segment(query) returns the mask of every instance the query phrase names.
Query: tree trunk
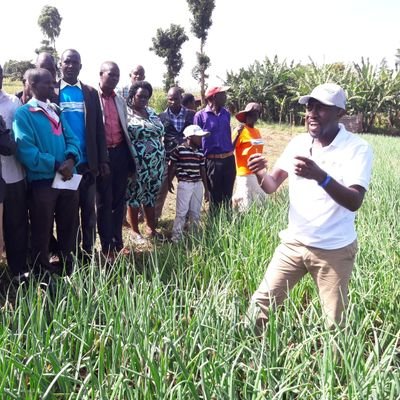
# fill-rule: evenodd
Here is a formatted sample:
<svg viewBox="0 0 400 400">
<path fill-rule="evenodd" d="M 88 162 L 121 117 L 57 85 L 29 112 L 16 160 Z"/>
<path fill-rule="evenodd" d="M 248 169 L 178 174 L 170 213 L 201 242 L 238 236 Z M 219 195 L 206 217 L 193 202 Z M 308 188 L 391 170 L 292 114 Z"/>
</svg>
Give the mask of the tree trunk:
<svg viewBox="0 0 400 400">
<path fill-rule="evenodd" d="M 199 65 L 200 67 L 200 92 L 202 104 L 204 106 L 206 105 L 205 92 L 205 70 L 203 65 Z M 200 54 L 203 55 L 204 45 L 204 41 L 205 40 L 201 39 L 200 44 Z"/>
</svg>

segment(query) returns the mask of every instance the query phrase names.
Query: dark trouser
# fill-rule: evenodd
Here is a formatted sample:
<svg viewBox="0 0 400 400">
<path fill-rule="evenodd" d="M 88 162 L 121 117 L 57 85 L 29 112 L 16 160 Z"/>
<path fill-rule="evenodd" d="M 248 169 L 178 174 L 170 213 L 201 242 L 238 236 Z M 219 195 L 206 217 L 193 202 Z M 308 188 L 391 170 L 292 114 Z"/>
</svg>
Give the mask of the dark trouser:
<svg viewBox="0 0 400 400">
<path fill-rule="evenodd" d="M 206 168 L 208 187 L 210 194 L 210 205 L 212 209 L 217 209 L 224 204 L 228 209 L 231 205 L 231 201 L 233 190 L 236 174 L 236 168 L 234 155 L 224 158 L 206 159 Z"/>
<path fill-rule="evenodd" d="M 3 219 L 4 237 L 8 266 L 12 274 L 15 275 L 26 272 L 27 270 L 28 236 L 28 216 L 27 193 L 25 179 L 18 182 L 6 185 L 6 192 L 4 202 L 4 214 Z"/>
<path fill-rule="evenodd" d="M 96 211 L 95 207 L 96 187 L 96 176 L 87 168 L 87 164 L 82 164 L 77 166 L 78 173 L 83 174 L 79 189 L 79 197 L 80 219 L 79 244 L 82 240 L 81 248 L 85 253 L 91 254 L 94 246 L 96 234 Z"/>
<path fill-rule="evenodd" d="M 33 262 L 38 266 L 46 268 L 50 268 L 49 257 L 49 244 L 51 228 L 55 218 L 58 244 L 58 249 L 60 260 L 68 266 L 72 265 L 72 260 L 71 253 L 75 252 L 78 223 L 78 213 L 79 195 L 78 191 L 54 189 L 50 187 L 51 183 L 47 184 L 38 184 L 34 182 L 30 191 L 30 198 L 29 207 L 31 223 L 32 249 Z"/>
<path fill-rule="evenodd" d="M 131 163 L 129 150 L 125 142 L 116 147 L 108 149 L 110 161 L 110 175 L 97 178 L 97 196 L 96 200 L 97 208 L 97 224 L 103 253 L 112 250 L 119 250 L 123 249 L 122 228 L 128 175 Z"/>
</svg>

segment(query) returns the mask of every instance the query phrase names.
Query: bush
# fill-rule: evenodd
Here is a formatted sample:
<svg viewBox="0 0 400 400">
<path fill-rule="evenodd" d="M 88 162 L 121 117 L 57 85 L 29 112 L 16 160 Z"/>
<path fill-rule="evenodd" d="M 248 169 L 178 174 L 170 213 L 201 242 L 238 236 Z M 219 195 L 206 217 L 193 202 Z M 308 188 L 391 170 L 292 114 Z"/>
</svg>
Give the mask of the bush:
<svg viewBox="0 0 400 400">
<path fill-rule="evenodd" d="M 377 115 L 382 115 L 389 121 L 390 127 L 395 127 L 399 119 L 397 114 L 400 104 L 400 73 L 389 69 L 385 61 L 378 66 L 374 66 L 367 60 L 362 59 L 360 63 L 348 65 L 340 63 L 326 64 L 319 66 L 311 60 L 308 65 L 280 62 L 276 56 L 272 61 L 267 58 L 262 62 L 256 61 L 247 68 L 241 68 L 238 73 L 231 72 L 227 74 L 226 84 L 231 86 L 229 106 L 233 112 L 243 108 L 247 102 L 255 101 L 263 106 L 261 117 L 264 121 L 277 123 L 304 124 L 304 107 L 297 103 L 300 96 L 311 92 L 314 87 L 325 82 L 334 82 L 342 86 L 346 91 L 348 96 L 347 113 L 351 115 L 363 114 L 363 132 L 370 132 L 373 128 L 376 121 Z"/>
<path fill-rule="evenodd" d="M 153 94 L 150 100 L 149 105 L 151 107 L 159 114 L 165 110 L 167 106 L 167 96 L 163 89 L 157 88 L 153 88 Z"/>
</svg>

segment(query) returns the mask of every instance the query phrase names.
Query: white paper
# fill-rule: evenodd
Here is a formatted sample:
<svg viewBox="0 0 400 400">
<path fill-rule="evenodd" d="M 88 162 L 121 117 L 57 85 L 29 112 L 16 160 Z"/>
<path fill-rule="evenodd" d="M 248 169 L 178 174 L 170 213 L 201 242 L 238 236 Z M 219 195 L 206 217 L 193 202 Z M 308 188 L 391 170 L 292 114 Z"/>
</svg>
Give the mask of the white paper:
<svg viewBox="0 0 400 400">
<path fill-rule="evenodd" d="M 73 174 L 73 177 L 69 180 L 64 181 L 62 175 L 59 173 L 57 171 L 52 184 L 52 188 L 58 189 L 77 190 L 82 177 L 82 175 L 78 174 Z"/>
</svg>

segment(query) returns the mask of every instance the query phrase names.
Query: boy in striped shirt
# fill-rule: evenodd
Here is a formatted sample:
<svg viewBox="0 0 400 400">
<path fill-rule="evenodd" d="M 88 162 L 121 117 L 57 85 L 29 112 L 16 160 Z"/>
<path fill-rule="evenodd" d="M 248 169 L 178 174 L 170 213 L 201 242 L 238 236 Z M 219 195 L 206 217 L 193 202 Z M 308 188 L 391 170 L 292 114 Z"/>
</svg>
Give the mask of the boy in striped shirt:
<svg viewBox="0 0 400 400">
<path fill-rule="evenodd" d="M 202 137 L 208 136 L 209 132 L 203 131 L 198 125 L 190 125 L 184 129 L 183 133 L 185 140 L 181 145 L 177 146 L 170 156 L 170 164 L 168 170 L 168 179 L 169 191 L 173 194 L 174 187 L 172 181 L 176 174 L 178 181 L 176 200 L 176 216 L 173 227 L 172 234 L 172 241 L 176 242 L 181 239 L 187 215 L 194 225 L 197 225 L 199 221 L 203 195 L 203 186 L 205 201 L 208 201 L 209 197 L 205 167 L 205 158 L 203 153 L 200 148 L 202 143 Z"/>
</svg>

